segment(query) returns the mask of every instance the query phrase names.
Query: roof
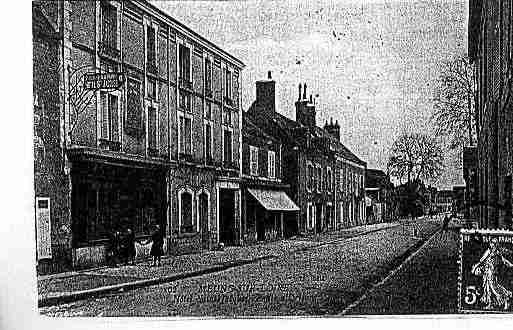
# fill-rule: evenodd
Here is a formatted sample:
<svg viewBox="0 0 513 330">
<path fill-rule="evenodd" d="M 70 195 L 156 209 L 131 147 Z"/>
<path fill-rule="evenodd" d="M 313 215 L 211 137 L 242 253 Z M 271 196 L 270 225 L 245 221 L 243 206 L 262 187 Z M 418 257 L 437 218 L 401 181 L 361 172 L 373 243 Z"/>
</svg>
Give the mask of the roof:
<svg viewBox="0 0 513 330">
<path fill-rule="evenodd" d="M 275 111 L 268 111 L 260 108 L 261 106 L 253 102 L 247 112 L 250 116 L 255 114 L 264 115 L 268 119 L 268 123 L 279 136 L 278 138 L 284 142 L 296 144 L 296 141 L 294 137 L 295 133 L 299 130 L 303 130 L 307 131 L 315 137 L 328 139 L 333 142 L 336 147 L 338 153 L 345 159 L 361 165 L 366 165 L 366 162 L 360 159 L 338 140 L 326 130 L 320 127 L 316 126 L 312 128 L 303 125 Z"/>
<path fill-rule="evenodd" d="M 384 171 L 377 169 L 367 169 L 366 174 L 366 178 L 365 183 L 366 189 L 369 188 L 373 188 L 390 187 L 392 184 L 389 177 Z"/>
<path fill-rule="evenodd" d="M 279 143 L 279 141 L 266 133 L 252 121 L 251 120 L 246 112 L 243 112 L 242 117 L 242 133 L 244 137 L 258 137 L 264 139 L 270 140 L 274 142 Z"/>
<path fill-rule="evenodd" d="M 245 65 L 242 61 L 221 48 L 215 44 L 191 29 L 171 16 L 167 13 L 154 5 L 147 0 L 134 0 L 133 3 L 144 5 L 147 9 L 155 11 L 155 13 L 162 16 L 167 20 L 173 25 L 178 28 L 184 30 L 181 32 L 189 33 L 192 37 L 196 38 L 199 42 L 217 51 L 219 55 L 231 61 L 235 64 L 241 69 L 245 67 Z"/>
</svg>

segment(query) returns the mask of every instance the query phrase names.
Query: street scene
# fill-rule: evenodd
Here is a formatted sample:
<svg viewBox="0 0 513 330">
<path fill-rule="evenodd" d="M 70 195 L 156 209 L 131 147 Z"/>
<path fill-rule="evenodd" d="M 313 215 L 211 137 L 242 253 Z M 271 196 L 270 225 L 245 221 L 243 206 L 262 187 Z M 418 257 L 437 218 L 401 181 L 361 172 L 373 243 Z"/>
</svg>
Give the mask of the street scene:
<svg viewBox="0 0 513 330">
<path fill-rule="evenodd" d="M 511 313 L 513 293 L 513 179 L 511 85 L 513 42 L 513 1 L 346 1 L 324 0 L 308 2 L 100 0 L 96 1 L 32 0 L 34 205 L 34 256 L 39 314 L 52 317 L 97 316 L 234 318 L 251 317 L 351 317 L 363 315 L 427 315 L 469 313 Z"/>
</svg>

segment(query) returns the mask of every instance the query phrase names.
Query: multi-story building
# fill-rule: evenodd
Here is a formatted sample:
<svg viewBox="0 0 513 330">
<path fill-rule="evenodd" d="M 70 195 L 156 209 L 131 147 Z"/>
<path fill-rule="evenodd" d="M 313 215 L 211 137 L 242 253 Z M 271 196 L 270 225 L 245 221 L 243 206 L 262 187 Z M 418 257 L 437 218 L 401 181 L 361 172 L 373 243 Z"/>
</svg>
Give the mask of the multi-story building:
<svg viewBox="0 0 513 330">
<path fill-rule="evenodd" d="M 252 121 L 267 134 L 277 139 L 282 143 L 283 181 L 290 186 L 290 195 L 298 206 L 300 210 L 296 218 L 296 232 L 316 232 L 357 225 L 365 223 L 365 199 L 364 182 L 366 163 L 356 156 L 340 142 L 340 128 L 338 124 L 326 124 L 324 128 L 318 127 L 316 121 L 316 107 L 311 96 L 307 99 L 306 84 L 300 86 L 298 99 L 296 103 L 296 121 L 292 120 L 280 114 L 276 109 L 275 90 L 275 82 L 269 73 L 268 80 L 256 81 L 256 99 L 247 112 Z"/>
<path fill-rule="evenodd" d="M 296 214 L 299 209 L 296 205 L 288 196 L 286 192 L 290 187 L 282 182 L 282 150 L 280 142 L 267 134 L 251 121 L 248 115 L 244 112 L 242 131 L 243 138 L 242 165 L 243 180 L 242 187 L 242 230 L 244 242 L 249 243 L 288 237 L 292 235 L 295 231 Z"/>
<path fill-rule="evenodd" d="M 165 231 L 165 248 L 168 253 L 181 253 L 208 248 L 218 243 L 237 244 L 241 239 L 240 189 L 241 145 L 240 77 L 243 63 L 146 1 L 35 1 L 34 5 L 55 31 L 54 42 L 57 50 L 44 49 L 34 40 L 34 49 L 39 52 L 34 61 L 34 91 L 35 115 L 44 118 L 35 129 L 47 135 L 36 143 L 36 161 L 52 163 L 52 180 L 46 180 L 49 174 L 36 167 L 36 206 L 36 214 L 47 214 L 46 218 L 38 216 L 38 246 L 51 246 L 51 253 L 37 257 L 41 272 L 57 270 L 53 265 L 60 264 L 59 270 L 103 263 L 110 234 L 131 228 L 139 239 L 144 239 L 158 223 Z M 45 66 L 54 66 L 55 77 L 38 77 Z M 148 253 L 147 247 L 137 244 L 138 254 L 142 257 Z M 46 226 L 47 217 L 51 226 Z"/>
<path fill-rule="evenodd" d="M 513 133 L 513 120 L 511 82 L 513 70 L 513 39 L 512 20 L 513 2 L 509 0 L 492 0 L 488 1 L 470 0 L 468 54 L 475 67 L 477 87 L 476 96 L 476 110 L 475 114 L 478 140 L 477 147 L 477 199 L 479 206 L 479 223 L 482 228 L 511 228 L 512 222 L 512 183 L 513 157 L 512 149 Z"/>
<path fill-rule="evenodd" d="M 439 190 L 437 193 L 435 201 L 436 208 L 436 212 L 439 213 L 447 213 L 452 211 L 453 200 L 453 196 L 454 194 L 452 190 Z"/>
<path fill-rule="evenodd" d="M 395 217 L 395 210 L 396 208 L 394 196 L 394 186 L 390 179 L 390 176 L 381 170 L 375 169 L 366 169 L 365 189 L 367 202 L 366 205 L 367 209 L 366 213 L 367 217 L 367 222 L 370 223 L 375 222 L 375 223 L 392 221 Z"/>
</svg>

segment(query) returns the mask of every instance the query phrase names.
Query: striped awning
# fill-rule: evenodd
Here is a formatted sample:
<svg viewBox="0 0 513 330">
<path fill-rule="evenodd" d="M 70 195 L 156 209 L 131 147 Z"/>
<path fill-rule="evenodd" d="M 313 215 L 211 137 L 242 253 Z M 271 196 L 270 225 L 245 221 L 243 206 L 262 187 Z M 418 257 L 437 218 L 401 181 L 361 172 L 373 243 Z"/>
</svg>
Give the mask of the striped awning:
<svg viewBox="0 0 513 330">
<path fill-rule="evenodd" d="M 284 191 L 277 190 L 273 190 L 255 189 L 248 188 L 248 190 L 253 197 L 268 211 L 299 211 L 299 207 L 292 201 Z"/>
</svg>

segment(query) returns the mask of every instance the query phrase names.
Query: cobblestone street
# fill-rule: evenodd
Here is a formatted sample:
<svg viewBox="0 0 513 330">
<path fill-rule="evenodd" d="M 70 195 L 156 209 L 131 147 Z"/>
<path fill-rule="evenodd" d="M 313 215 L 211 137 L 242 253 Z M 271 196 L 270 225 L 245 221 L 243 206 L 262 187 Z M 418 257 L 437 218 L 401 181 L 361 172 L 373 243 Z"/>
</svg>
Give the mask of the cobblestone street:
<svg viewBox="0 0 513 330">
<path fill-rule="evenodd" d="M 218 316 L 231 316 L 336 315 L 365 292 L 370 287 L 384 277 L 403 260 L 405 254 L 418 247 L 422 240 L 430 236 L 439 226 L 438 220 L 420 220 L 415 223 L 404 223 L 400 225 L 293 253 L 279 255 L 274 258 L 212 274 L 177 281 L 166 284 L 113 294 L 100 298 L 79 301 L 68 304 L 41 308 L 40 312 L 45 315 L 56 316 Z"/>
</svg>

